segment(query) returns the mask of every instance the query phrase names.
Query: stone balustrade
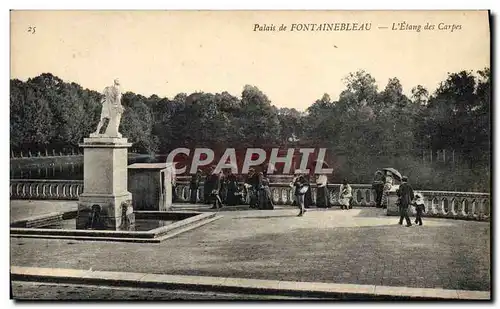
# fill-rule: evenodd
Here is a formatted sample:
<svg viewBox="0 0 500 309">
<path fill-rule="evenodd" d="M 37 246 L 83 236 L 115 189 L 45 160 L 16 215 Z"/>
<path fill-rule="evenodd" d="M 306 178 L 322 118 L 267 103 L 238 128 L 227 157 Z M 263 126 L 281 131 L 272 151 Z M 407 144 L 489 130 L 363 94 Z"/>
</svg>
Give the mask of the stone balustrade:
<svg viewBox="0 0 500 309">
<path fill-rule="evenodd" d="M 270 189 L 273 202 L 277 205 L 292 205 L 295 199 L 294 192 L 294 188 L 290 187 L 288 183 L 279 182 L 275 183 L 270 183 Z M 375 196 L 371 184 L 351 184 L 353 192 L 353 206 L 374 206 Z M 190 196 L 190 191 L 189 182 L 184 180 L 180 181 L 178 179 L 176 188 L 177 198 L 177 202 L 189 202 Z M 340 184 L 329 184 L 328 188 L 330 203 L 332 205 L 338 205 L 338 201 L 340 186 Z M 203 201 L 204 189 L 203 184 L 201 184 L 197 192 L 197 201 L 199 202 Z M 316 203 L 316 184 L 311 185 L 313 203 Z M 245 196 L 246 203 L 249 203 L 249 197 Z"/>
<path fill-rule="evenodd" d="M 491 198 L 489 193 L 442 191 L 414 191 L 423 194 L 426 207 L 425 217 L 434 217 L 479 220 L 489 220 L 491 216 L 490 211 Z M 12 179 L 10 183 L 10 199 L 45 199 L 78 200 L 78 196 L 83 192 L 83 180 L 51 180 L 29 179 Z M 294 201 L 294 189 L 284 182 L 275 182 L 270 185 L 272 199 L 276 205 L 292 205 Z M 374 192 L 371 188 L 371 184 L 351 184 L 353 191 L 353 206 L 359 207 L 368 206 L 374 206 Z M 189 180 L 179 178 L 176 183 L 177 203 L 189 202 L 190 198 Z M 331 205 L 338 205 L 340 184 L 328 184 L 328 190 Z M 387 214 L 398 216 L 399 212 L 396 203 L 397 197 L 395 192 L 390 192 L 388 199 L 388 205 Z M 197 191 L 197 202 L 203 202 L 203 182 Z M 312 184 L 311 188 L 313 202 L 316 202 L 316 185 Z M 410 207 L 410 214 L 415 216 L 415 209 Z M 245 195 L 244 201 L 249 204 L 249 197 Z"/>
<path fill-rule="evenodd" d="M 64 200 L 78 200 L 79 195 L 83 192 L 83 180 L 51 180 L 29 179 L 12 179 L 10 183 L 10 199 L 31 199 L 35 200 L 40 199 L 55 200 L 59 199 Z"/>
<path fill-rule="evenodd" d="M 434 217 L 460 219 L 480 220 L 485 221 L 489 220 L 491 216 L 490 209 L 491 198 L 489 193 L 467 192 L 441 191 L 415 191 L 415 193 L 419 193 L 423 195 L 426 211 L 422 217 Z M 391 192 L 388 198 L 388 203 L 387 214 L 398 216 L 399 210 L 396 204 L 397 200 L 397 196 L 395 192 Z M 416 212 L 414 207 L 409 207 L 410 216 L 414 216 Z"/>
</svg>

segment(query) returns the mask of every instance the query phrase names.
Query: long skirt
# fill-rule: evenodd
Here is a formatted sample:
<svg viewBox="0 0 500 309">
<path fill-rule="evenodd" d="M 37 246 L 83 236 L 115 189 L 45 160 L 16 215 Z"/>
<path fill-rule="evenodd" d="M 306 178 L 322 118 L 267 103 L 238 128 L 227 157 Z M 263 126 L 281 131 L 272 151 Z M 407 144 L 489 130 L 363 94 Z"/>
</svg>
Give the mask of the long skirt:
<svg viewBox="0 0 500 309">
<path fill-rule="evenodd" d="M 339 198 L 339 204 L 342 206 L 344 206 L 348 208 L 350 204 L 350 200 L 352 196 L 344 196 Z"/>
<path fill-rule="evenodd" d="M 311 188 L 308 189 L 304 196 L 304 204 L 305 208 L 309 208 L 314 204 L 313 202 Z"/>
<path fill-rule="evenodd" d="M 392 186 L 388 184 L 385 184 L 384 187 L 381 200 L 381 205 L 383 208 L 387 208 L 388 204 L 388 193 L 390 190 Z"/>
<path fill-rule="evenodd" d="M 271 198 L 271 193 L 269 187 L 265 187 L 261 189 L 260 188 L 258 197 L 259 201 L 259 209 L 274 209 L 274 205 Z"/>
<path fill-rule="evenodd" d="M 328 190 L 326 186 L 322 187 L 318 187 L 317 190 L 317 195 L 316 204 L 318 208 L 325 208 L 329 207 L 329 197 Z"/>
<path fill-rule="evenodd" d="M 240 202 L 240 194 L 238 188 L 236 184 L 229 184 L 227 188 L 227 192 L 225 202 L 226 200 L 226 205 L 235 206 Z"/>
<path fill-rule="evenodd" d="M 251 188 L 247 188 L 247 194 L 249 202 L 250 207 L 255 208 L 258 206 L 258 192 L 256 188 L 250 187 Z"/>
</svg>

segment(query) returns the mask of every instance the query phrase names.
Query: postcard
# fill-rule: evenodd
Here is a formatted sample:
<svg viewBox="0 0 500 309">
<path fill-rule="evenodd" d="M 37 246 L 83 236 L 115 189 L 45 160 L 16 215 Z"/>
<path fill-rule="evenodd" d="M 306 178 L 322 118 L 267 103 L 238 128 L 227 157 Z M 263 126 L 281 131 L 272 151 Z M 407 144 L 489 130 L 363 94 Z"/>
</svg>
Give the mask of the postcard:
<svg viewBox="0 0 500 309">
<path fill-rule="evenodd" d="M 488 10 L 452 11 L 246 11 L 102 10 L 72 11 L 12 10 L 10 14 L 10 250 L 11 298 L 15 300 L 397 300 L 491 300 L 491 148 L 491 18 Z"/>
</svg>

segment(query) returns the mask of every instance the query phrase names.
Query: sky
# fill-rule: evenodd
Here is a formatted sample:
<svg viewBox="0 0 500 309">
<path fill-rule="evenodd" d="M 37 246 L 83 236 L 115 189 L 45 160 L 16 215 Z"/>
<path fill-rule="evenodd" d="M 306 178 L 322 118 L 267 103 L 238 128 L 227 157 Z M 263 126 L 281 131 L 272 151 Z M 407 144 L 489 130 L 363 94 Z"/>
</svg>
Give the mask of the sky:
<svg viewBox="0 0 500 309">
<path fill-rule="evenodd" d="M 380 90 L 384 88 L 389 78 L 398 77 L 407 95 L 413 87 L 420 84 L 432 91 L 447 77 L 447 73 L 465 70 L 479 70 L 490 66 L 490 37 L 487 11 L 11 11 L 11 78 L 25 80 L 43 73 L 52 73 L 67 82 L 75 82 L 86 88 L 101 91 L 119 77 L 124 92 L 130 91 L 147 96 L 154 94 L 171 98 L 181 92 L 189 93 L 200 91 L 216 93 L 226 91 L 239 97 L 245 84 L 255 85 L 267 95 L 274 105 L 304 110 L 326 92 L 335 100 L 345 88 L 343 80 L 349 73 L 364 69 L 376 79 Z M 370 31 L 290 31 L 291 24 L 303 24 L 354 23 L 371 25 Z M 402 22 L 423 27 L 420 32 L 409 30 L 392 30 L 394 25 Z M 287 31 L 254 31 L 255 24 L 279 27 L 283 24 L 287 26 Z M 439 24 L 460 26 L 459 30 L 437 29 Z M 426 23 L 436 25 L 434 30 L 423 30 Z M 35 32 L 29 31 L 29 27 L 35 27 Z"/>
</svg>

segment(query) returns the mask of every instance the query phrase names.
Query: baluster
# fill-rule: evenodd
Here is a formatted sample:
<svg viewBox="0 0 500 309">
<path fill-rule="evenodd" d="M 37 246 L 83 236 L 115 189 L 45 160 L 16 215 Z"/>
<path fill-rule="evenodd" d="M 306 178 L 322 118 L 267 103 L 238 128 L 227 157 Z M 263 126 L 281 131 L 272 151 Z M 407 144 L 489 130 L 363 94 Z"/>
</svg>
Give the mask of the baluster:
<svg viewBox="0 0 500 309">
<path fill-rule="evenodd" d="M 183 202 L 185 201 L 184 194 L 184 186 L 182 185 L 180 185 L 176 187 L 176 188 L 177 195 L 179 202 Z"/>
<path fill-rule="evenodd" d="M 39 193 L 39 183 L 38 183 L 36 184 L 35 185 L 35 192 L 36 198 L 40 198 Z"/>
<path fill-rule="evenodd" d="M 335 201 L 335 197 L 333 188 L 328 188 L 328 196 L 330 204 L 330 206 L 332 206 L 336 204 Z"/>
<path fill-rule="evenodd" d="M 450 202 L 449 204 L 450 197 L 448 196 L 442 198 L 442 212 L 444 216 L 450 217 Z"/>
<path fill-rule="evenodd" d="M 190 193 L 189 186 L 185 185 L 183 187 L 184 200 L 185 202 L 189 201 L 189 195 Z"/>
<path fill-rule="evenodd" d="M 489 200 L 485 199 L 484 201 L 483 199 L 483 209 L 485 217 L 490 217 L 490 205 Z"/>
<path fill-rule="evenodd" d="M 480 209 L 479 208 L 477 205 L 477 202 L 474 198 L 471 203 L 470 214 L 470 216 L 476 218 L 478 217 L 478 213 L 476 212 Z"/>
<path fill-rule="evenodd" d="M 198 202 L 202 202 L 203 200 L 203 186 L 200 186 L 198 189 L 197 196 L 197 200 Z"/>
<path fill-rule="evenodd" d="M 281 192 L 280 201 L 281 204 L 283 205 L 287 205 L 288 203 L 289 190 L 288 188 L 284 188 L 279 192 Z"/>
<path fill-rule="evenodd" d="M 467 215 L 466 210 L 467 205 L 468 207 L 467 203 L 467 199 L 466 198 L 462 198 L 461 207 L 460 206 L 459 216 L 464 217 Z"/>
<path fill-rule="evenodd" d="M 33 196 L 33 183 L 28 183 L 28 197 L 31 199 Z"/>
<path fill-rule="evenodd" d="M 270 187 L 271 194 L 271 198 L 273 202 L 273 204 L 279 204 L 280 202 L 280 192 L 277 188 L 273 187 Z"/>
</svg>

